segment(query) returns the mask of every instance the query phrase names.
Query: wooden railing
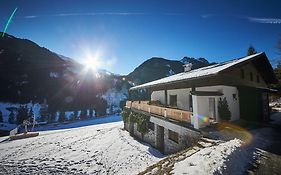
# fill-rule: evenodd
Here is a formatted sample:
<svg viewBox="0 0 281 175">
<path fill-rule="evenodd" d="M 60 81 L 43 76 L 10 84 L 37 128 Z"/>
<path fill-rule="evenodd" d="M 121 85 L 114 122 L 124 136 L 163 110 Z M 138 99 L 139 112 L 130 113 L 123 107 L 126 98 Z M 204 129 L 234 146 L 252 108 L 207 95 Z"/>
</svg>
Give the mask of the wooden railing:
<svg viewBox="0 0 281 175">
<path fill-rule="evenodd" d="M 191 122 L 191 118 L 192 112 L 184 110 L 171 108 L 167 107 L 153 105 L 149 105 L 149 101 L 127 101 L 126 103 L 126 107 L 129 108 L 131 108 L 143 111 L 161 116 L 169 118 L 180 121 L 188 122 L 189 123 Z"/>
</svg>

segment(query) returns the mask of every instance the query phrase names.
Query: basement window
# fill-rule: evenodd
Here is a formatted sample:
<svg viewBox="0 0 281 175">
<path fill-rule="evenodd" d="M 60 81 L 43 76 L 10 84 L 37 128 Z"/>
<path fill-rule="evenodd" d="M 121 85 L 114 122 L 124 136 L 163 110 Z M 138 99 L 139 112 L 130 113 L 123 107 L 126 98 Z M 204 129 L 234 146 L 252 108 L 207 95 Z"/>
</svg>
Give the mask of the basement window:
<svg viewBox="0 0 281 175">
<path fill-rule="evenodd" d="M 179 134 L 178 133 L 171 130 L 168 130 L 168 138 L 173 141 L 177 143 L 179 143 Z"/>
<path fill-rule="evenodd" d="M 155 130 L 155 124 L 151 122 L 148 123 L 148 128 L 153 131 Z"/>
</svg>

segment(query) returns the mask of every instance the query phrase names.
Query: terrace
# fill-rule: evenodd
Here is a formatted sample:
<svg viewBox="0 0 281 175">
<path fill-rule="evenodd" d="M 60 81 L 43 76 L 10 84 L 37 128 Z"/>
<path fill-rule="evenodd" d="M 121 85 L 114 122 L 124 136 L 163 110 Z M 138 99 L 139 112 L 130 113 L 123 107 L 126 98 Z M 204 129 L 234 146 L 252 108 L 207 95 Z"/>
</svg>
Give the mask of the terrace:
<svg viewBox="0 0 281 175">
<path fill-rule="evenodd" d="M 152 114 L 158 117 L 160 117 L 177 122 L 180 122 L 186 124 L 191 125 L 192 115 L 192 113 L 193 112 L 180 109 L 170 106 L 165 106 L 161 104 L 157 101 L 150 101 L 152 102 L 146 101 L 127 101 L 126 104 L 126 108 L 128 108 L 134 110 L 138 112 L 142 112 Z"/>
</svg>

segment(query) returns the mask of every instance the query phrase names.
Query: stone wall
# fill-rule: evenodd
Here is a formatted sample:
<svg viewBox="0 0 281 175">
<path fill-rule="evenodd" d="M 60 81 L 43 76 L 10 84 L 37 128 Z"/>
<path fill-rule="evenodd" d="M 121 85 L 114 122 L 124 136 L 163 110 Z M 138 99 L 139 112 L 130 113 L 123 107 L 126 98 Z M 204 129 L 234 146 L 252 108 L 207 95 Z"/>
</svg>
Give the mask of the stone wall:
<svg viewBox="0 0 281 175">
<path fill-rule="evenodd" d="M 182 150 L 194 144 L 200 137 L 200 133 L 196 131 L 177 125 L 167 121 L 162 121 L 160 122 L 158 121 L 163 119 L 161 119 L 157 120 L 153 117 L 150 118 L 154 118 L 154 120 L 149 120 L 155 125 L 154 130 L 149 129 L 149 132 L 144 135 L 143 141 L 157 148 L 161 151 L 167 154 L 169 154 L 177 152 Z M 133 124 L 126 124 L 125 126 L 126 130 L 130 131 L 130 129 L 132 130 L 131 135 L 141 140 L 142 140 L 141 134 L 137 129 L 137 124 L 135 123 Z M 177 143 L 169 138 L 169 130 L 171 130 L 178 133 L 179 138 Z M 164 128 L 164 130 L 162 129 L 160 128 Z M 160 134 L 164 134 L 164 136 L 162 135 Z"/>
<path fill-rule="evenodd" d="M 164 140 L 165 148 L 164 152 L 168 154 L 171 154 L 180 151 L 193 145 L 194 144 L 199 140 L 200 136 L 199 134 L 189 133 L 183 134 L 178 136 L 178 143 L 170 139 L 169 138 L 169 130 L 165 128 L 164 131 Z"/>
<path fill-rule="evenodd" d="M 143 141 L 146 142 L 155 147 L 155 136 L 154 131 L 153 131 L 149 129 L 149 132 L 144 135 Z M 142 140 L 141 134 L 138 130 L 137 132 L 137 125 L 135 122 L 134 127 L 134 136 L 141 140 Z"/>
</svg>

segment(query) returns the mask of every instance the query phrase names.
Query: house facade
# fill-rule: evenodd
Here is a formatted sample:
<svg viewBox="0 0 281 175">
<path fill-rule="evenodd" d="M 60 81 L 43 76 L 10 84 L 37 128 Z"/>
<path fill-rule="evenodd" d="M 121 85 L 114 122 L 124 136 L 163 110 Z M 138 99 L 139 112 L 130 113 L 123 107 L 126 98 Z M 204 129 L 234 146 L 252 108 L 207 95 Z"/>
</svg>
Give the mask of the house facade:
<svg viewBox="0 0 281 175">
<path fill-rule="evenodd" d="M 233 121 L 241 119 L 253 121 L 265 121 L 269 120 L 268 92 L 273 91 L 268 88 L 268 84 L 276 82 L 276 77 L 265 53 L 258 53 L 253 55 L 193 70 L 190 70 L 190 64 L 184 72 L 168 77 L 136 86 L 131 88 L 130 91 L 137 91 L 141 89 L 145 89 L 149 92 L 151 97 L 149 101 L 128 101 L 126 107 L 137 112 L 145 113 L 148 116 L 150 116 L 150 120 L 156 127 L 164 127 L 155 131 L 155 143 L 157 143 L 157 131 L 164 129 L 163 133 L 165 138 L 165 129 L 169 131 L 168 136 L 175 135 L 178 141 L 179 136 L 186 135 L 193 133 L 189 130 L 200 132 L 200 129 L 205 127 L 214 122 L 220 122 L 226 116 L 220 116 L 219 107 L 221 101 L 226 100 L 230 113 L 229 120 Z M 180 132 L 184 129 L 176 129 L 176 126 L 171 126 L 171 124 L 187 129 L 187 132 Z"/>
</svg>

